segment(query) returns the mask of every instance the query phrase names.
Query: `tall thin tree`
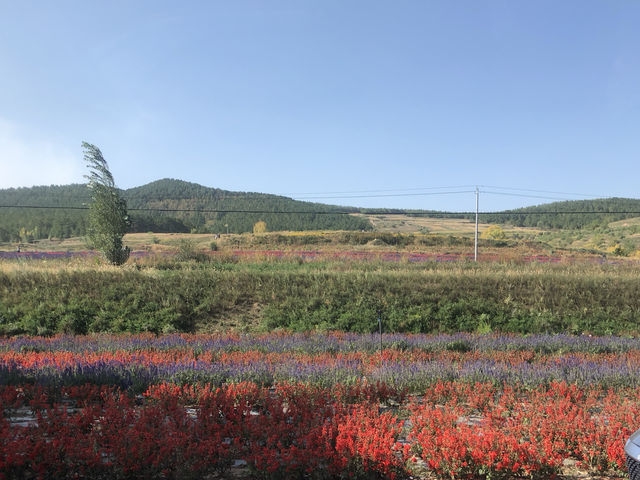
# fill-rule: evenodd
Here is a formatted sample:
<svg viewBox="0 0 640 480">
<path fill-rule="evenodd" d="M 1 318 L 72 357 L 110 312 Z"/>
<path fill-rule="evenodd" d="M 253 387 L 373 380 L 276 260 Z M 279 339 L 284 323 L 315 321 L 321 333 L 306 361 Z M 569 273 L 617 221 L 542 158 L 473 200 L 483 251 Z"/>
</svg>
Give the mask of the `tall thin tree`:
<svg viewBox="0 0 640 480">
<path fill-rule="evenodd" d="M 120 265 L 126 262 L 130 253 L 129 247 L 123 247 L 123 237 L 130 225 L 126 202 L 120 195 L 116 187 L 113 177 L 99 148 L 83 141 L 84 157 L 91 174 L 85 176 L 88 180 L 88 187 L 91 193 L 91 202 L 89 206 L 89 219 L 88 236 L 90 244 L 95 248 L 101 251 L 107 260 L 114 265 Z"/>
</svg>

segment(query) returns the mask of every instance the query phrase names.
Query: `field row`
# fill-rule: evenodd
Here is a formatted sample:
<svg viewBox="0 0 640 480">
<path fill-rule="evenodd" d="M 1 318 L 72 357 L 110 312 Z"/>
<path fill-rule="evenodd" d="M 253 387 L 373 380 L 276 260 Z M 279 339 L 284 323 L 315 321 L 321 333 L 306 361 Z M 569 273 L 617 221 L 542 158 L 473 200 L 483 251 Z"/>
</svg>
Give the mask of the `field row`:
<svg viewBox="0 0 640 480">
<path fill-rule="evenodd" d="M 384 383 L 398 395 L 408 392 L 423 392 L 440 380 L 516 385 L 532 387 L 562 381 L 585 387 L 640 388 L 640 351 L 612 354 L 572 353 L 541 355 L 531 351 L 459 352 L 453 351 L 431 352 L 384 349 L 379 353 L 354 352 L 342 353 L 303 353 L 299 352 L 267 353 L 259 350 L 230 352 L 206 351 L 157 351 L 149 350 L 101 352 L 37 352 L 21 351 L 0 352 L 0 381 L 10 384 L 33 383 L 46 386 L 76 385 L 80 383 L 109 384 L 138 394 L 151 385 L 164 382 L 183 383 L 197 382 L 218 385 L 248 381 L 267 387 L 280 382 L 303 382 L 325 386 L 358 384 L 363 381 L 370 383 Z"/>
<path fill-rule="evenodd" d="M 61 335 L 47 336 L 21 336 L 0 338 L 0 352 L 73 352 L 77 353 L 126 351 L 183 352 L 196 358 L 203 352 L 232 352 L 255 351 L 266 353 L 328 353 L 332 354 L 353 352 L 374 353 L 384 350 L 401 350 L 413 355 L 422 353 L 453 352 L 507 352 L 530 351 L 543 355 L 562 353 L 580 353 L 603 354 L 635 352 L 640 351 L 640 338 L 613 336 L 570 335 L 564 334 L 534 334 L 530 335 L 461 333 L 447 334 L 425 334 L 355 333 L 334 331 L 330 332 L 306 332 L 302 333 L 282 332 L 251 334 L 235 332 L 224 334 L 179 334 L 157 335 L 148 333 L 130 334 Z"/>
<path fill-rule="evenodd" d="M 380 262 L 226 262 L 199 264 L 168 261 L 151 268 L 85 270 L 70 268 L 39 269 L 28 266 L 0 272 L 0 335 L 50 335 L 56 333 L 138 332 L 145 331 L 156 333 L 217 331 L 235 328 L 248 331 L 271 331 L 279 328 L 294 331 L 331 330 L 377 332 L 379 316 L 386 332 L 420 332 L 424 333 L 474 331 L 488 332 L 547 333 L 635 334 L 640 330 L 640 286 L 637 267 L 477 264 L 472 262 L 455 264 Z"/>
<path fill-rule="evenodd" d="M 267 389 L 248 381 L 224 386 L 159 384 L 151 387 L 138 399 L 109 386 L 81 385 L 50 390 L 28 384 L 0 387 L 0 475 L 4 478 L 200 478 L 209 474 L 223 474 L 235 465 L 246 465 L 253 478 L 399 478 L 434 476 L 445 479 L 518 478 L 545 479 L 560 473 L 566 460 L 576 462 L 582 470 L 613 473 L 624 470 L 624 441 L 640 423 L 637 390 L 607 391 L 597 387 L 584 389 L 562 383 L 529 389 L 484 383 L 438 382 L 424 394 L 398 404 L 384 385 L 335 386 L 328 388 L 311 384 L 283 382 Z"/>
<path fill-rule="evenodd" d="M 562 473 L 567 462 L 591 472 L 620 474 L 624 468 L 623 442 L 640 424 L 640 340 L 616 337 L 480 335 L 365 335 L 336 333 L 328 334 L 211 335 L 127 335 L 0 338 L 0 478 L 199 478 L 212 474 L 223 476 L 238 465 L 255 478 L 419 478 L 466 479 L 523 477 L 541 479 Z"/>
<path fill-rule="evenodd" d="M 233 250 L 228 252 L 206 252 L 210 257 L 224 256 L 236 259 L 299 259 L 308 261 L 319 260 L 381 261 L 390 262 L 408 262 L 412 263 L 429 262 L 468 262 L 474 260 L 474 254 L 442 253 L 394 252 L 350 251 L 322 251 L 300 250 Z M 638 263 L 631 260 L 617 258 L 613 259 L 597 256 L 584 256 L 580 257 L 543 255 L 510 255 L 508 260 L 517 262 L 530 263 L 584 263 L 613 265 Z M 82 258 L 95 256 L 99 254 L 92 251 L 0 251 L 0 259 L 48 260 L 70 258 Z M 478 254 L 478 260 L 482 262 L 498 262 L 505 261 L 505 257 L 497 254 Z M 159 254 L 143 250 L 131 252 L 131 258 L 141 258 Z M 170 256 L 171 252 L 161 252 L 160 256 Z"/>
</svg>

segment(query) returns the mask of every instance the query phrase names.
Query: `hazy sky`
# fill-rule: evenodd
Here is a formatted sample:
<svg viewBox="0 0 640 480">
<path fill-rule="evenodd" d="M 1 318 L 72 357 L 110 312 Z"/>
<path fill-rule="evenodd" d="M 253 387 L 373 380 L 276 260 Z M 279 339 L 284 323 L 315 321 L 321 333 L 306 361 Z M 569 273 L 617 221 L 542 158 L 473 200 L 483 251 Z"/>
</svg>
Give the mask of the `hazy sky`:
<svg viewBox="0 0 640 480">
<path fill-rule="evenodd" d="M 128 188 L 169 176 L 223 189 L 284 194 L 298 198 L 349 195 L 359 198 L 322 198 L 322 202 L 361 206 L 473 210 L 473 186 L 481 184 L 481 211 L 543 203 L 551 200 L 492 194 L 487 192 L 518 193 L 554 198 L 585 198 L 579 195 L 527 191 L 567 192 L 587 195 L 640 197 L 640 2 L 630 0 L 574 1 L 402 1 L 298 0 L 282 1 L 30 1 L 0 0 L 0 188 L 83 182 L 82 140 L 100 147 L 120 188 Z"/>
</svg>

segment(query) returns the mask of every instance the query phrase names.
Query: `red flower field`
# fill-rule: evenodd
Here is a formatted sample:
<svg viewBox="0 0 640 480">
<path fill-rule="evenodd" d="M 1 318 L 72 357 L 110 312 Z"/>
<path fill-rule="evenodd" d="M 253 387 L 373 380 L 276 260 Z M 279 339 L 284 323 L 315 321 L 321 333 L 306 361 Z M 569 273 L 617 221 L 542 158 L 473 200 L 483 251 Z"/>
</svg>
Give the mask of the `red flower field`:
<svg viewBox="0 0 640 480">
<path fill-rule="evenodd" d="M 82 369 L 111 355 L 129 363 L 183 363 L 192 356 L 194 346 L 161 337 L 141 347 L 135 337 L 104 337 L 103 342 L 131 342 L 137 349 L 92 352 L 80 355 L 65 340 L 29 344 L 5 342 L 2 358 L 0 397 L 0 478 L 177 478 L 224 478 L 233 470 L 254 478 L 436 478 L 450 479 L 551 478 L 562 475 L 568 462 L 594 474 L 622 475 L 625 467 L 623 446 L 627 437 L 640 425 L 640 403 L 636 386 L 612 388 L 598 384 L 582 385 L 554 380 L 531 385 L 495 381 L 436 380 L 421 392 L 408 393 L 407 387 L 369 381 L 366 375 L 350 382 L 302 381 L 275 381 L 268 385 L 253 381 L 201 381 L 167 381 L 163 379 L 149 383 L 141 394 L 128 387 L 109 383 L 103 373 L 96 373 L 96 381 L 87 383 Z M 200 352 L 209 362 L 229 362 L 228 355 L 246 363 L 258 363 L 275 355 L 280 362 L 302 361 L 312 366 L 312 352 L 266 352 L 263 342 L 259 348 L 237 352 L 237 344 L 225 352 Z M 476 359 L 484 354 L 477 350 L 466 353 L 435 352 L 438 363 L 445 357 L 453 364 L 463 365 L 466 355 Z M 594 368 L 597 354 L 575 353 L 583 368 Z M 424 352 L 403 351 L 386 350 L 378 362 Z M 529 362 L 549 362 L 553 356 L 530 353 Z M 324 362 L 343 354 L 321 354 L 316 360 Z M 375 353 L 353 352 L 371 363 Z M 607 352 L 599 361 L 620 361 Z"/>
</svg>

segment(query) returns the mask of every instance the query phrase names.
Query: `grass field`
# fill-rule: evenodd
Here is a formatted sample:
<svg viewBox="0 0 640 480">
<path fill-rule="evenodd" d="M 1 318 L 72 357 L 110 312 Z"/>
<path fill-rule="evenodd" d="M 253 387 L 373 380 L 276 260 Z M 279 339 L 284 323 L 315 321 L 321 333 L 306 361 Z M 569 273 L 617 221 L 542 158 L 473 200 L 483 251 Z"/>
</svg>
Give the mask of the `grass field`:
<svg viewBox="0 0 640 480">
<path fill-rule="evenodd" d="M 262 235 L 243 234 L 235 235 L 137 233 L 125 235 L 124 242 L 134 250 L 157 252 L 174 252 L 186 241 L 196 250 L 210 251 L 213 243 L 217 249 L 224 251 L 239 249 L 293 249 L 308 248 L 321 251 L 357 250 L 380 251 L 407 251 L 433 253 L 473 254 L 474 222 L 463 219 L 420 218 L 403 215 L 376 215 L 368 217 L 375 227 L 374 232 L 335 232 L 327 231 L 305 232 L 273 232 Z M 640 258 L 640 217 L 611 223 L 607 226 L 580 230 L 546 230 L 500 225 L 504 235 L 499 241 L 491 241 L 482 237 L 490 225 L 479 223 L 481 252 L 509 259 L 521 255 L 602 256 Z M 87 249 L 85 240 L 80 237 L 60 240 L 40 240 L 33 243 L 21 245 L 22 250 L 51 251 L 78 251 Z M 18 244 L 0 244 L 0 250 L 15 251 Z"/>
<path fill-rule="evenodd" d="M 475 231 L 475 222 L 467 219 L 414 217 L 405 215 L 368 215 L 367 217 L 374 226 L 375 231 L 395 233 L 413 233 L 413 234 L 426 232 L 436 234 L 473 236 Z M 502 228 L 508 236 L 515 233 L 531 236 L 542 231 L 538 229 L 517 227 L 503 225 Z M 478 228 L 480 233 L 484 232 L 490 225 L 480 222 Z"/>
</svg>

